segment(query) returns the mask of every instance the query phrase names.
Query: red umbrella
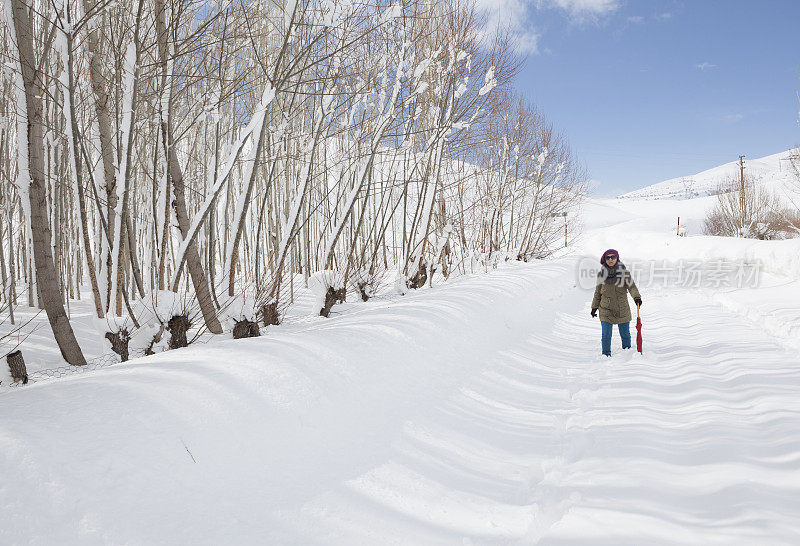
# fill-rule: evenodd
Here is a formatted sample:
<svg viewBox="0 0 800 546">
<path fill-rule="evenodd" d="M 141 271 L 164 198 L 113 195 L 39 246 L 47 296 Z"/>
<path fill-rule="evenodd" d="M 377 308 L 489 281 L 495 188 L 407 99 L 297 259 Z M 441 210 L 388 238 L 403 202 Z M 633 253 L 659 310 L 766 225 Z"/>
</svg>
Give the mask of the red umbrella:
<svg viewBox="0 0 800 546">
<path fill-rule="evenodd" d="M 637 305 L 637 325 L 636 323 L 637 335 L 636 340 L 638 352 L 642 353 L 643 342 L 642 335 L 642 324 L 641 319 L 639 313 L 640 307 L 641 306 Z"/>
</svg>

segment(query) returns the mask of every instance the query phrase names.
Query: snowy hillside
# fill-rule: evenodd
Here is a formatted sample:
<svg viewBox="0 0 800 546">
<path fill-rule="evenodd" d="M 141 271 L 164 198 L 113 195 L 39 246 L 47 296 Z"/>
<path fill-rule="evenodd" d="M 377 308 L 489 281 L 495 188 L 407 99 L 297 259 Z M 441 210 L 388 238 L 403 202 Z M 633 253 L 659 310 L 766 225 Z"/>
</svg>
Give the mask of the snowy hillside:
<svg viewBox="0 0 800 546">
<path fill-rule="evenodd" d="M 689 199 L 702 196 L 716 195 L 719 184 L 729 180 L 738 180 L 740 173 L 738 161 L 734 161 L 693 175 L 671 179 L 621 195 L 620 198 L 633 199 Z M 793 175 L 790 171 L 788 157 L 798 154 L 798 150 L 794 149 L 758 159 L 750 160 L 745 159 L 746 175 L 767 186 L 782 191 Z"/>
<path fill-rule="evenodd" d="M 800 240 L 762 241 L 674 235 L 674 215 L 698 224 L 711 197 L 685 201 L 591 200 L 584 209 L 585 234 L 561 260 L 506 264 L 488 274 L 475 274 L 403 297 L 385 297 L 349 304 L 327 320 L 302 313 L 258 339 L 212 341 L 63 379 L 39 382 L 0 393 L 0 513 L 3 543 L 104 544 L 792 544 L 800 534 L 798 464 L 800 453 Z M 620 350 L 616 332 L 610 360 L 600 356 L 600 325 L 588 315 L 592 292 L 582 273 L 596 267 L 599 254 L 612 246 L 636 275 L 643 296 L 644 354 Z M 699 263 L 708 275 L 688 284 L 674 277 L 681 267 Z M 736 266 L 751 271 L 759 263 L 758 278 L 737 279 Z"/>
</svg>

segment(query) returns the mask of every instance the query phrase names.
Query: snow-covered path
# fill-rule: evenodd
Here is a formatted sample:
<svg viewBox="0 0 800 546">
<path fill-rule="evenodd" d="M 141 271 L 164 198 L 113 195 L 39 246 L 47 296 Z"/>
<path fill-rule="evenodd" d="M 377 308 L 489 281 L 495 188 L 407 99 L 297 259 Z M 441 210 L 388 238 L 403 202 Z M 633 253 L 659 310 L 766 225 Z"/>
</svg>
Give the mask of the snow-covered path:
<svg viewBox="0 0 800 546">
<path fill-rule="evenodd" d="M 3 543 L 180 544 L 793 544 L 800 535 L 800 369 L 796 347 L 773 337 L 703 292 L 674 289 L 644 290 L 645 355 L 620 351 L 615 333 L 613 358 L 599 356 L 599 323 L 588 316 L 590 293 L 575 286 L 576 258 L 552 262 L 509 265 L 488 275 L 464 279 L 390 303 L 373 301 L 336 318 L 281 328 L 262 338 L 225 342 L 168 353 L 64 380 L 35 384 L 0 397 L 0 508 Z"/>
<path fill-rule="evenodd" d="M 317 522 L 305 540 L 327 543 L 470 544 L 793 544 L 800 535 L 800 471 L 800 373 L 796 355 L 719 306 L 691 295 L 675 292 L 648 299 L 647 354 L 619 353 L 609 359 L 597 356 L 598 325 L 586 315 L 586 301 L 576 316 L 575 298 L 569 297 L 569 312 L 559 312 L 553 325 L 496 354 L 482 373 L 466 382 L 456 394 L 433 413 L 405 424 L 403 437 L 387 461 L 313 500 L 304 511 Z"/>
</svg>

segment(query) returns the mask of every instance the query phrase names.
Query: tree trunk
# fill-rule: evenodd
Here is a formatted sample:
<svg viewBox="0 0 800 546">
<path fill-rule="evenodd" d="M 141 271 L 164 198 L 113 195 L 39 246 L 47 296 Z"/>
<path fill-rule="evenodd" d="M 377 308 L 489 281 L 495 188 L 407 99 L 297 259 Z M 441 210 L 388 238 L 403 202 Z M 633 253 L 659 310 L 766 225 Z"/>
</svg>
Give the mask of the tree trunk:
<svg viewBox="0 0 800 546">
<path fill-rule="evenodd" d="M 280 324 L 280 317 L 278 309 L 278 305 L 277 301 L 273 301 L 269 303 L 262 306 L 260 313 L 262 320 L 262 324 L 265 326 L 276 325 Z"/>
<path fill-rule="evenodd" d="M 105 337 L 111 344 L 112 350 L 120 356 L 121 362 L 126 362 L 129 358 L 129 349 L 130 333 L 125 329 L 121 329 L 116 332 L 106 332 Z"/>
<path fill-rule="evenodd" d="M 174 195 L 172 205 L 176 213 L 179 229 L 184 239 L 188 235 L 191 223 L 187 212 L 183 174 L 175 151 L 171 128 L 171 117 L 172 99 L 167 98 L 167 112 L 161 112 L 162 119 L 161 124 L 163 142 L 165 147 L 168 176 Z M 191 239 L 186 252 L 186 263 L 206 326 L 213 334 L 221 334 L 222 330 L 210 292 L 207 278 L 204 272 L 203 263 L 194 239 Z M 159 62 L 162 73 L 162 93 L 167 93 L 167 97 L 171 97 L 170 88 L 172 84 L 167 71 L 168 50 L 167 45 L 168 30 L 165 21 L 165 9 L 164 2 L 160 0 L 156 2 L 156 28 Z M 177 271 L 174 279 L 180 278 Z"/>
<path fill-rule="evenodd" d="M 117 203 L 117 197 L 115 183 L 115 152 L 113 144 L 114 138 L 111 108 L 113 100 L 109 93 L 110 87 L 103 77 L 102 67 L 108 60 L 100 45 L 100 35 L 94 23 L 91 19 L 87 25 L 88 29 L 86 42 L 89 55 L 89 76 L 93 93 L 103 170 L 103 180 L 100 187 L 105 191 L 106 203 L 106 224 L 108 244 L 102 245 L 102 255 L 98 257 L 104 265 L 106 274 L 105 285 L 106 290 L 105 303 L 110 307 L 112 281 L 111 274 L 111 243 L 114 239 L 115 219 L 115 210 Z M 83 0 L 84 13 L 93 13 L 94 7 L 90 0 Z M 101 205 L 98 201 L 98 213 L 102 215 Z"/>
<path fill-rule="evenodd" d="M 68 319 L 60 296 L 51 247 L 51 229 L 47 218 L 46 184 L 44 177 L 44 155 L 42 98 L 44 94 L 40 72 L 35 59 L 32 35 L 32 26 L 27 6 L 23 0 L 11 0 L 14 26 L 19 52 L 21 72 L 24 86 L 25 105 L 27 116 L 27 132 L 29 181 L 30 220 L 32 230 L 33 250 L 37 284 L 54 336 L 64 359 L 72 365 L 85 365 L 86 361 Z M 25 176 L 23 169 L 21 164 L 20 175 Z M 28 183 L 23 177 L 22 184 Z"/>
<path fill-rule="evenodd" d="M 260 337 L 260 330 L 257 322 L 246 319 L 243 319 L 239 321 L 237 320 L 232 332 L 234 339 L 238 339 L 254 337 Z"/>
<path fill-rule="evenodd" d="M 258 140 L 253 144 L 256 148 L 255 154 L 252 166 L 245 184 L 244 195 L 241 201 L 240 207 L 237 207 L 238 218 L 236 218 L 236 227 L 230 255 L 230 263 L 226 272 L 228 276 L 228 295 L 233 297 L 235 293 L 235 276 L 239 247 L 245 224 L 252 193 L 254 187 L 263 148 L 264 137 L 268 126 L 264 119 L 258 135 Z M 272 179 L 275 163 L 273 163 L 265 191 L 265 193 L 269 193 L 269 186 Z"/>
<path fill-rule="evenodd" d="M 191 241 L 186 251 L 186 263 L 200 308 L 206 325 L 210 332 L 221 335 L 222 329 L 211 296 L 206 276 L 204 272 L 202 261 L 195 241 Z M 185 238 L 188 234 L 190 225 L 186 207 L 184 186 L 182 173 L 178 164 L 178 159 L 173 147 L 169 145 L 168 156 L 170 175 L 174 192 L 173 206 L 177 217 L 180 231 Z"/>
<path fill-rule="evenodd" d="M 328 317 L 332 307 L 336 302 L 343 303 L 346 297 L 346 288 L 336 289 L 332 287 L 328 287 L 324 300 L 324 307 L 320 309 L 319 315 L 326 318 Z"/>
<path fill-rule="evenodd" d="M 135 251 L 135 236 L 134 229 L 131 223 L 131 217 L 129 213 L 125 215 L 128 254 L 130 259 L 132 273 L 134 278 L 136 288 L 138 291 L 140 298 L 144 298 L 145 294 L 143 280 L 139 264 L 137 255 Z"/>
<path fill-rule="evenodd" d="M 20 350 L 17 350 L 7 355 L 7 360 L 13 381 L 16 382 L 22 381 L 24 385 L 28 383 L 28 377 L 25 362 Z"/>
<path fill-rule="evenodd" d="M 187 332 L 191 325 L 189 319 L 184 315 L 174 315 L 168 322 L 167 329 L 171 335 L 169 342 L 169 348 L 174 349 L 188 346 Z"/>
<path fill-rule="evenodd" d="M 99 319 L 104 317 L 102 298 L 99 290 L 89 236 L 87 218 L 87 214 L 83 184 L 82 168 L 83 164 L 80 155 L 79 129 L 74 109 L 75 101 L 75 87 L 73 53 L 73 40 L 71 32 L 67 37 L 67 46 L 68 60 L 67 65 L 68 79 L 67 99 L 69 104 L 69 121 L 71 126 L 73 165 L 76 180 L 76 185 L 79 209 L 81 232 L 85 256 L 94 299 L 96 313 Z M 69 18 L 69 9 L 67 13 Z"/>
</svg>

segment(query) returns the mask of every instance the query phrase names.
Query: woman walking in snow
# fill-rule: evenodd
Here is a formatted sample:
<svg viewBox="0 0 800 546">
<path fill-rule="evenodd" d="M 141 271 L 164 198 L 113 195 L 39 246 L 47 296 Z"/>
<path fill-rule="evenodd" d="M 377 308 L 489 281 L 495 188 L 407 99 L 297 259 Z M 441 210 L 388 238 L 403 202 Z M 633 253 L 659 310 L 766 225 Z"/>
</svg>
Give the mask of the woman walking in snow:
<svg viewBox="0 0 800 546">
<path fill-rule="evenodd" d="M 613 249 L 608 249 L 603 254 L 601 258 L 602 267 L 598 274 L 598 279 L 591 307 L 591 316 L 596 317 L 599 309 L 602 331 L 602 353 L 607 356 L 611 356 L 611 341 L 613 325 L 617 323 L 622 343 L 622 348 L 627 349 L 631 348 L 630 322 L 632 318 L 627 295 L 629 291 L 638 308 L 642 303 L 642 299 L 630 273 L 619 259 L 619 253 Z"/>
</svg>

